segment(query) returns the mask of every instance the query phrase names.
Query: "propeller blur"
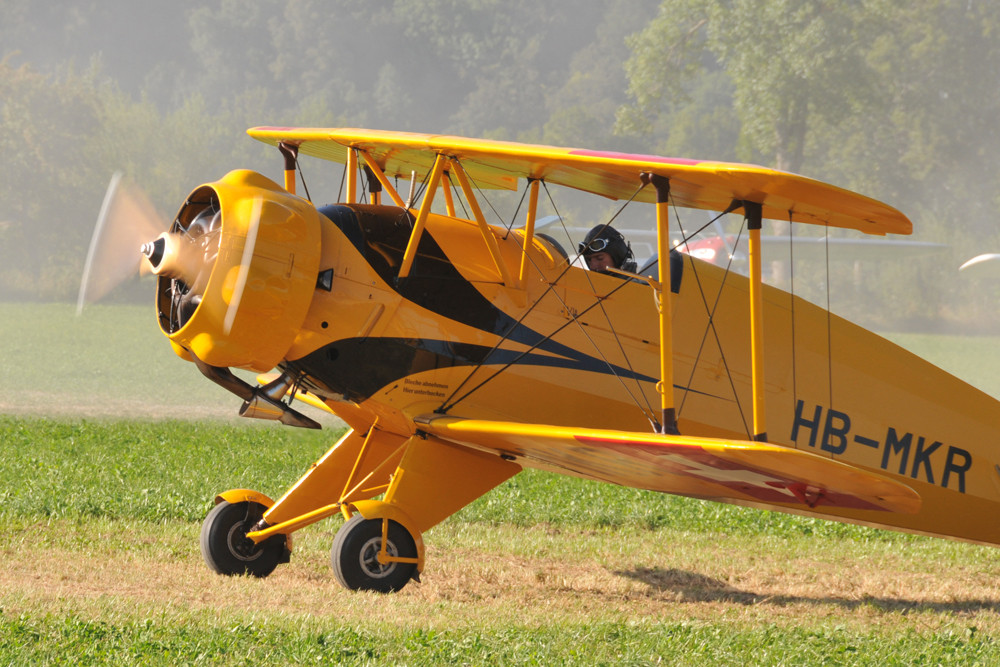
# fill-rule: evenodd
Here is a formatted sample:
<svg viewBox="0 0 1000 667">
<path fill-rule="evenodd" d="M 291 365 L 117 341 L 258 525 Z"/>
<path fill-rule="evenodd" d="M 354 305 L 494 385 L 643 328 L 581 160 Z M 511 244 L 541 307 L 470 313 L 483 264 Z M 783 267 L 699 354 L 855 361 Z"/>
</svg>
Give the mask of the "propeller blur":
<svg viewBox="0 0 1000 667">
<path fill-rule="evenodd" d="M 84 267 L 77 302 L 77 315 L 81 313 L 85 305 L 96 302 L 128 278 L 138 275 L 140 268 L 140 258 L 135 251 L 146 241 L 166 229 L 167 223 L 155 210 L 145 193 L 135 185 L 124 180 L 121 172 L 116 172 L 111 179 L 95 226 Z"/>
</svg>

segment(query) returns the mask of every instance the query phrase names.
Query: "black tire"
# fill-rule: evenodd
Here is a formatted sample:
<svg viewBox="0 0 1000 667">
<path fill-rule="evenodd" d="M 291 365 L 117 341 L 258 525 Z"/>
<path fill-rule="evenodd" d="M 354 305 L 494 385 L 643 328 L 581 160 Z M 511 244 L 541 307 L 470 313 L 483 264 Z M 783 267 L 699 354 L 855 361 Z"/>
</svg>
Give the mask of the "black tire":
<svg viewBox="0 0 1000 667">
<path fill-rule="evenodd" d="M 334 538 L 331 554 L 331 564 L 336 578 L 341 585 L 352 590 L 365 590 L 383 593 L 396 592 L 405 586 L 416 573 L 416 564 L 395 562 L 383 565 L 376 560 L 382 544 L 382 519 L 365 520 L 360 514 L 356 514 L 342 526 Z M 390 520 L 387 535 L 387 550 L 392 556 L 414 558 L 418 556 L 413 536 L 397 522 Z"/>
<path fill-rule="evenodd" d="M 282 562 L 287 562 L 285 535 L 276 535 L 257 545 L 245 535 L 262 517 L 266 507 L 256 502 L 246 501 L 235 503 L 223 501 L 216 505 L 208 514 L 202 526 L 200 537 L 200 547 L 203 558 L 208 567 L 217 573 L 230 576 L 249 575 L 260 578 L 266 577 Z"/>
</svg>

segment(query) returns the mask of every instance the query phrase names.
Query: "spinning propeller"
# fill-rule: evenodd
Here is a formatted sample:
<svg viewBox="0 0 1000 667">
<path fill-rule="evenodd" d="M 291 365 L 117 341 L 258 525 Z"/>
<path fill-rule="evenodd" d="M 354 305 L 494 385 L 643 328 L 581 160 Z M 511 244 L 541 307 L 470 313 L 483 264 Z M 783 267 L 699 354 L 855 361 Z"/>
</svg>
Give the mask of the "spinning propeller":
<svg viewBox="0 0 1000 667">
<path fill-rule="evenodd" d="M 137 186 L 125 180 L 120 171 L 111 177 L 91 240 L 78 294 L 77 315 L 81 313 L 84 306 L 98 301 L 130 277 L 150 273 L 170 279 L 172 329 L 176 330 L 185 324 L 200 304 L 219 251 L 222 229 L 222 213 L 217 200 L 202 210 L 184 227 L 178 218 L 171 226 L 156 212 L 147 195 Z M 247 227 L 247 235 L 236 284 L 224 318 L 223 328 L 226 335 L 231 331 L 245 289 L 260 223 L 263 200 L 258 195 L 254 200 Z"/>
<path fill-rule="evenodd" d="M 1000 254 L 995 253 L 979 254 L 961 265 L 959 270 L 975 276 L 994 278 L 1000 276 L 1000 259 Z"/>
<path fill-rule="evenodd" d="M 96 302 L 128 278 L 139 274 L 141 256 L 135 251 L 146 241 L 167 229 L 168 224 L 156 211 L 143 191 L 134 185 L 124 180 L 120 172 L 116 172 L 111 178 L 92 237 L 82 276 L 77 305 L 77 315 L 81 313 L 84 305 Z"/>
<path fill-rule="evenodd" d="M 205 375 L 246 400 L 241 414 L 312 428 L 319 425 L 280 401 L 295 381 L 294 374 L 285 373 L 271 386 L 256 389 L 231 374 L 230 366 L 264 373 L 279 365 L 294 347 L 316 290 L 321 245 L 320 218 L 314 206 L 256 172 L 236 169 L 217 182 L 202 185 L 190 193 L 169 227 L 156 215 L 148 199 L 134 186 L 126 185 L 119 173 L 112 178 L 94 233 L 80 290 L 77 310 L 103 296 L 141 267 L 157 276 L 155 297 L 159 324 L 179 356 L 194 362 Z"/>
<path fill-rule="evenodd" d="M 78 296 L 77 314 L 81 313 L 84 306 L 98 301 L 130 277 L 150 273 L 170 279 L 172 329 L 177 330 L 186 323 L 200 304 L 218 254 L 222 231 L 222 213 L 217 200 L 199 212 L 186 227 L 176 220 L 171 226 L 156 212 L 147 195 L 137 186 L 125 180 L 121 172 L 116 172 L 111 178 L 94 231 L 85 264 Z M 236 285 L 223 321 L 224 334 L 231 331 L 246 285 L 260 221 L 263 200 L 259 196 L 254 198 L 247 230 L 247 236 Z"/>
</svg>

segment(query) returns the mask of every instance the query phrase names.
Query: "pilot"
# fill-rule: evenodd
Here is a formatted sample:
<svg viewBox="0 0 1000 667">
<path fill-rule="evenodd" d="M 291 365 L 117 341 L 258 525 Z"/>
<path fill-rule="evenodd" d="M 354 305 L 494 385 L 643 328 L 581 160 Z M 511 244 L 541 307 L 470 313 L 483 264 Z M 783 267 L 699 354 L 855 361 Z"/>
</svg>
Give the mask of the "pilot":
<svg viewBox="0 0 1000 667">
<path fill-rule="evenodd" d="M 589 270 L 604 273 L 609 273 L 608 269 L 613 268 L 635 273 L 636 269 L 636 264 L 630 245 L 619 231 L 607 225 L 598 225 L 591 229 L 579 245 L 578 250 L 585 260 Z"/>
</svg>

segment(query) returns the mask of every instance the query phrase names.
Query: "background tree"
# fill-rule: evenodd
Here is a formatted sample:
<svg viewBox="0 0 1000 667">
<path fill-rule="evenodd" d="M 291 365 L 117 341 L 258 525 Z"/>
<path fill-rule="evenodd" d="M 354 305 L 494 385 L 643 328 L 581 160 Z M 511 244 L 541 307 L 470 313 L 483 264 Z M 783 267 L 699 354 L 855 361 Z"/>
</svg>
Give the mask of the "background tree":
<svg viewBox="0 0 1000 667">
<path fill-rule="evenodd" d="M 920 238 L 953 244 L 952 254 L 915 269 L 887 263 L 869 289 L 897 283 L 920 285 L 919 295 L 893 294 L 891 309 L 960 315 L 969 285 L 949 276 L 931 278 L 983 249 L 1000 249 L 1000 230 L 992 223 L 998 196 L 1000 65 L 1000 5 L 953 0 L 654 0 L 593 2 L 515 0 L 262 0 L 249 5 L 232 0 L 95 2 L 0 0 L 0 146 L 4 151 L 0 200 L 0 296 L 73 298 L 88 236 L 110 172 L 121 167 L 144 186 L 167 216 L 191 187 L 241 165 L 280 179 L 280 163 L 266 147 L 240 138 L 247 127 L 262 124 L 371 127 L 461 134 L 638 152 L 756 162 L 821 178 L 894 203 L 915 219 Z M 340 167 L 322 164 L 306 171 L 313 192 L 337 192 Z M 603 203 L 562 209 L 584 226 L 607 213 Z M 915 272 L 915 279 L 893 280 L 890 272 Z M 856 293 L 857 309 L 875 311 Z"/>
<path fill-rule="evenodd" d="M 619 111 L 618 131 L 645 137 L 662 152 L 755 162 L 831 181 L 898 205 L 915 220 L 919 238 L 952 245 L 950 250 L 909 266 L 891 262 L 868 268 L 865 295 L 853 292 L 848 306 L 858 314 L 877 310 L 866 297 L 902 284 L 910 291 L 890 294 L 888 310 L 929 319 L 961 311 L 971 284 L 958 279 L 957 265 L 986 248 L 1000 248 L 1000 237 L 990 215 L 997 201 L 996 139 L 1000 111 L 996 81 L 999 63 L 997 33 L 1000 5 L 955 0 L 922 0 L 904 4 L 883 0 L 812 0 L 807 2 L 730 0 L 665 0 L 656 18 L 631 39 L 632 54 L 627 63 L 632 101 Z M 839 282 L 856 283 L 843 266 Z"/>
<path fill-rule="evenodd" d="M 0 163 L 0 266 L 0 279 L 18 296 L 36 295 L 45 298 L 63 296 L 67 284 L 78 280 L 80 263 L 77 259 L 90 234 L 85 226 L 76 225 L 81 210 L 98 210 L 103 189 L 101 182 L 107 177 L 90 168 L 95 154 L 92 138 L 100 129 L 102 96 L 105 86 L 98 82 L 96 69 L 80 72 L 69 66 L 57 73 L 43 74 L 25 64 L 14 67 L 7 58 L 0 60 L 0 152 L 5 157 Z"/>
<path fill-rule="evenodd" d="M 661 4 L 658 16 L 631 40 L 632 53 L 627 65 L 633 104 L 622 109 L 619 128 L 669 134 L 674 120 L 679 121 L 681 136 L 671 143 L 704 143 L 706 149 L 722 150 L 725 155 L 748 161 L 762 161 L 785 171 L 801 172 L 806 165 L 805 150 L 811 132 L 818 126 L 836 122 L 872 99 L 876 82 L 859 46 L 867 42 L 874 26 L 857 2 L 774 0 L 764 3 L 747 0 L 669 0 Z"/>
</svg>

